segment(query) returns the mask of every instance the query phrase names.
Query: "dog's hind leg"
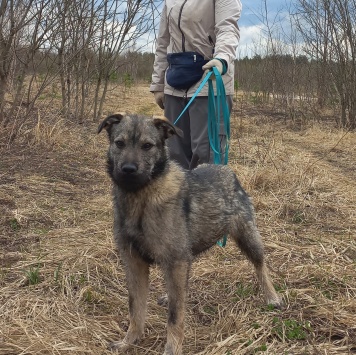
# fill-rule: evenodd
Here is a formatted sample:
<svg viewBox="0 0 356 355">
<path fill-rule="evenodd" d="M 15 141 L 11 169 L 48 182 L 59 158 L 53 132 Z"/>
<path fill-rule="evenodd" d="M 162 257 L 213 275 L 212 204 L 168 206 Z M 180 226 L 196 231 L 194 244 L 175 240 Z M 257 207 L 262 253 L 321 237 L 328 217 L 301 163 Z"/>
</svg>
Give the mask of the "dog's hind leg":
<svg viewBox="0 0 356 355">
<path fill-rule="evenodd" d="M 188 277 L 190 266 L 190 262 L 186 261 L 175 261 L 164 267 L 164 271 L 167 288 L 168 298 L 168 312 L 167 335 L 167 340 L 164 355 L 180 355 L 182 352 L 182 346 L 184 335 L 184 329 L 185 307 L 188 283 Z"/>
<path fill-rule="evenodd" d="M 128 286 L 129 300 L 129 316 L 130 324 L 125 338 L 121 341 L 112 342 L 108 347 L 112 350 L 117 350 L 125 351 L 129 346 L 137 343 L 143 335 L 147 306 L 147 300 L 149 285 L 149 264 L 142 259 L 135 250 L 131 250 L 120 254 L 125 266 L 127 286 Z"/>
<path fill-rule="evenodd" d="M 258 280 L 262 288 L 265 298 L 267 304 L 277 307 L 281 307 L 281 299 L 275 290 L 270 278 L 267 267 L 265 263 L 263 243 L 254 221 L 243 218 L 236 217 L 233 223 L 230 234 L 241 250 L 253 264 L 255 268 Z"/>
</svg>

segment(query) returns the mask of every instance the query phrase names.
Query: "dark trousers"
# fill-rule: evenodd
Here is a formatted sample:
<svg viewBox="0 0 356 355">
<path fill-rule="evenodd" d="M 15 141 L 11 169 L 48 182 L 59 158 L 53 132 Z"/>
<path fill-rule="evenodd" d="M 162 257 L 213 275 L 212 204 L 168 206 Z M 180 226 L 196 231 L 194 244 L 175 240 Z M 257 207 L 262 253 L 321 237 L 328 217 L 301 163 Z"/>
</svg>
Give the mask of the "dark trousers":
<svg viewBox="0 0 356 355">
<path fill-rule="evenodd" d="M 175 135 L 167 140 L 171 158 L 178 162 L 184 169 L 193 169 L 203 163 L 213 163 L 214 156 L 210 146 L 208 134 L 208 97 L 196 97 L 189 107 L 177 123 L 176 126 L 180 128 L 184 133 L 184 137 L 182 138 Z M 173 123 L 181 113 L 188 102 L 190 98 L 185 98 L 169 95 L 165 95 L 165 116 L 169 121 Z M 224 132 L 223 123 L 221 127 L 220 141 L 221 149 L 225 146 L 226 138 Z M 232 100 L 231 96 L 227 96 L 227 101 L 230 113 L 232 108 Z"/>
</svg>

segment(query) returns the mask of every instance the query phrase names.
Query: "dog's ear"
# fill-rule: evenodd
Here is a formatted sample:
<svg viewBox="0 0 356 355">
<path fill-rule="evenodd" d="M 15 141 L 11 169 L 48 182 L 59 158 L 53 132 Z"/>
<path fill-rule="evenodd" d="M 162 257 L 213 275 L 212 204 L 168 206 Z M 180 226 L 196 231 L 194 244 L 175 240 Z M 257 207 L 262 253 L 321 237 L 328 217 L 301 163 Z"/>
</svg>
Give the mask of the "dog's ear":
<svg viewBox="0 0 356 355">
<path fill-rule="evenodd" d="M 122 119 L 124 116 L 123 114 L 119 113 L 108 116 L 104 119 L 102 123 L 98 126 L 98 135 L 104 128 L 107 130 L 114 124 L 119 123 Z"/>
<path fill-rule="evenodd" d="M 168 119 L 164 118 L 160 118 L 154 117 L 153 120 L 154 125 L 155 125 L 158 130 L 162 131 L 164 138 L 166 139 L 174 135 L 175 134 L 181 137 L 183 137 L 183 131 L 168 121 Z"/>
</svg>

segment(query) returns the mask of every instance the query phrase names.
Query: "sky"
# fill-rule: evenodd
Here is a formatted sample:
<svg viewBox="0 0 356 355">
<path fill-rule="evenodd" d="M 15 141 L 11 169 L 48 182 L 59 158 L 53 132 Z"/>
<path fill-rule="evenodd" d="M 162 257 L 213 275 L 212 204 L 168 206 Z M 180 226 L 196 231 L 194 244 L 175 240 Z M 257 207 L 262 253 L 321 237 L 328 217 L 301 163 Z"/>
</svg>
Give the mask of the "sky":
<svg viewBox="0 0 356 355">
<path fill-rule="evenodd" d="M 277 19 L 279 24 L 284 22 L 282 21 L 288 21 L 288 6 L 291 6 L 291 0 L 266 0 L 267 8 L 267 13 L 266 15 L 265 0 L 251 0 L 247 1 L 241 0 L 243 7 L 241 17 L 239 21 L 240 33 L 240 44 L 237 53 L 237 57 L 252 56 L 260 49 L 257 49 L 265 32 L 266 17 L 271 25 Z"/>
<path fill-rule="evenodd" d="M 270 24 L 277 20 L 278 25 L 288 29 L 289 24 L 288 17 L 288 6 L 291 6 L 292 0 L 240 0 L 242 1 L 242 13 L 239 21 L 240 33 L 240 43 L 237 52 L 237 57 L 242 58 L 246 56 L 252 57 L 256 54 L 264 55 L 259 51 L 263 50 L 263 35 L 265 32 L 266 17 Z M 143 44 L 145 39 L 149 45 L 145 45 L 142 47 L 146 50 L 154 52 L 155 48 L 154 35 L 150 34 L 148 40 L 145 36 L 141 39 Z M 267 13 L 266 15 L 265 2 L 266 1 L 267 7 Z M 285 21 L 285 25 L 282 23 Z"/>
</svg>

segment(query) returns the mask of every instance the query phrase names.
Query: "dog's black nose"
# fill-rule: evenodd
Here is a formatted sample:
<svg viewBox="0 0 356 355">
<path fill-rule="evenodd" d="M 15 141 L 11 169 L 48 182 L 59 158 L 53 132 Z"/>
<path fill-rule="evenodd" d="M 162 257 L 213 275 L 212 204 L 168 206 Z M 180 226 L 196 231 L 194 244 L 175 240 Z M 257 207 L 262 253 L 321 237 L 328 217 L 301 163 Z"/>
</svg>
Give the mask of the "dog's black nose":
<svg viewBox="0 0 356 355">
<path fill-rule="evenodd" d="M 132 163 L 125 163 L 121 166 L 122 172 L 123 172 L 127 174 L 132 174 L 136 172 L 137 172 L 138 168 L 136 164 Z"/>
</svg>

